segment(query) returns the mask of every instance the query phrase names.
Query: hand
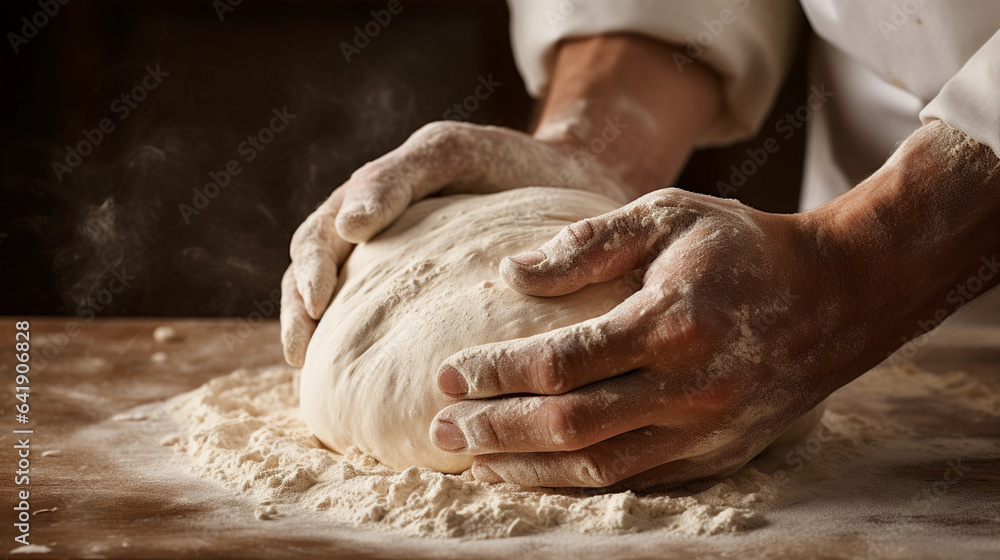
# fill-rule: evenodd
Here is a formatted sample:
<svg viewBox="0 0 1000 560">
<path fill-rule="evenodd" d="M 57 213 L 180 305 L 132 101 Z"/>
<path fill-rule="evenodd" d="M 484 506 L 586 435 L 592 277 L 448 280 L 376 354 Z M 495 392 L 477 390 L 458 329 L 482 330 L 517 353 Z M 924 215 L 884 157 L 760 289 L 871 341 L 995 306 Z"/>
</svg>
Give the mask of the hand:
<svg viewBox="0 0 1000 560">
<path fill-rule="evenodd" d="M 624 204 L 629 199 L 602 164 L 576 154 L 566 142 L 542 141 L 515 130 L 453 122 L 437 122 L 422 127 L 397 149 L 359 169 L 320 206 L 294 233 L 290 249 L 292 261 L 283 278 L 281 315 L 282 339 L 286 360 L 297 367 L 302 365 L 308 343 L 334 292 L 340 267 L 351 252 L 354 243 L 366 241 L 393 222 L 410 204 L 434 193 L 487 193 L 534 185 L 558 186 L 583 189 L 604 194 Z"/>
<path fill-rule="evenodd" d="M 527 338 L 469 348 L 446 359 L 438 378 L 442 392 L 460 401 L 441 410 L 431 427 L 431 439 L 442 450 L 476 455 L 472 471 L 477 479 L 526 485 L 602 487 L 616 484 L 635 489 L 678 484 L 705 477 L 729 474 L 748 462 L 792 423 L 846 381 L 841 372 L 860 374 L 873 364 L 869 358 L 856 359 L 868 333 L 856 322 L 847 256 L 840 253 L 808 215 L 773 215 L 754 210 L 731 201 L 665 188 L 612 212 L 570 225 L 538 250 L 503 259 L 500 272 L 508 284 L 527 295 L 552 296 L 570 293 L 588 284 L 612 280 L 637 269 L 644 270 L 639 290 L 607 314 L 580 324 Z"/>
<path fill-rule="evenodd" d="M 293 365 L 302 365 L 309 341 L 336 288 L 338 270 L 355 244 L 367 240 L 390 224 L 412 203 L 433 193 L 487 193 L 528 186 L 558 186 L 599 192 L 623 204 L 674 180 L 696 141 L 715 114 L 721 102 L 720 80 L 711 70 L 695 62 L 678 73 L 673 57 L 680 48 L 637 35 L 593 36 L 561 42 L 555 57 L 552 77 L 534 136 L 502 128 L 450 122 L 435 122 L 418 130 L 399 148 L 358 170 L 296 230 L 291 245 L 292 263 L 282 279 L 282 339 L 286 360 Z"/>
</svg>

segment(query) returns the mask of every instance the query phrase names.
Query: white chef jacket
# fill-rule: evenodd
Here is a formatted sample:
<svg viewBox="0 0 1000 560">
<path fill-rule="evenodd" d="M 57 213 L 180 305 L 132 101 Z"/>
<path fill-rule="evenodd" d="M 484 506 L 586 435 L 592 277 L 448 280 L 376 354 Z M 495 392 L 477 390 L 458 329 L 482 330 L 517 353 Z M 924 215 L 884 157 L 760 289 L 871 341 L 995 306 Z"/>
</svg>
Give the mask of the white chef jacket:
<svg viewBox="0 0 1000 560">
<path fill-rule="evenodd" d="M 899 142 L 928 120 L 940 119 L 1000 153 L 1000 0 L 801 0 L 802 7 L 818 38 L 811 54 L 810 83 L 834 92 L 809 119 L 801 209 L 813 208 L 839 195 L 881 166 Z M 556 43 L 563 38 L 615 32 L 634 32 L 684 46 L 699 61 L 713 68 L 722 77 L 724 107 L 698 143 L 703 146 L 720 145 L 754 136 L 759 131 L 784 77 L 797 37 L 798 1 L 789 0 L 508 0 L 511 9 L 512 41 L 516 62 L 530 93 L 537 96 L 547 88 Z"/>
</svg>

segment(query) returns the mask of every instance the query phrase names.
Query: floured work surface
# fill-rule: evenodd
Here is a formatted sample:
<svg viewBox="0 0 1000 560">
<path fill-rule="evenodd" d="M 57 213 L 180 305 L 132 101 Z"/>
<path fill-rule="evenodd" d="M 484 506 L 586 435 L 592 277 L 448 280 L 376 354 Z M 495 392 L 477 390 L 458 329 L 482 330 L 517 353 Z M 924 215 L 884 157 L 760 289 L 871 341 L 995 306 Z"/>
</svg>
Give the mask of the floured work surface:
<svg viewBox="0 0 1000 560">
<path fill-rule="evenodd" d="M 24 553 L 22 557 L 358 557 L 547 557 L 567 555 L 600 558 L 657 556 L 690 553 L 712 558 L 752 551 L 755 557 L 813 556 L 927 558 L 1000 556 L 1000 328 L 957 324 L 932 334 L 914 360 L 888 362 L 832 397 L 822 428 L 797 446 L 760 459 L 727 481 L 657 496 L 603 495 L 515 490 L 508 501 L 495 489 L 467 480 L 414 470 L 396 475 L 359 456 L 344 463 L 295 439 L 294 374 L 281 366 L 276 322 L 254 327 L 234 321 L 117 321 L 91 322 L 33 378 L 32 511 L 31 543 L 50 547 L 51 553 Z M 61 319 L 32 320 L 33 348 L 38 351 L 66 326 Z M 180 336 L 157 343 L 153 330 L 166 323 Z M 6 349 L 3 364 L 8 374 L 14 359 Z M 4 321 L 3 327 L 12 336 L 13 321 Z"/>
</svg>

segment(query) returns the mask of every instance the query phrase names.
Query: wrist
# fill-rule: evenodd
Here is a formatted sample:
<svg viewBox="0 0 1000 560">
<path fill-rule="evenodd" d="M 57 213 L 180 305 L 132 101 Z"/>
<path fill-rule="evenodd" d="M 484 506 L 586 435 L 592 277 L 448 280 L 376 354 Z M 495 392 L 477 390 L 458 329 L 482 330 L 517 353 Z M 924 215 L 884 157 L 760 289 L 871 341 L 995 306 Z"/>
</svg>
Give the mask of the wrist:
<svg viewBox="0 0 1000 560">
<path fill-rule="evenodd" d="M 982 286 L 976 293 L 956 297 L 954 291 L 978 273 L 1000 249 L 1000 161 L 991 150 L 941 121 L 933 121 L 913 133 L 878 171 L 848 193 L 810 213 L 809 220 L 816 225 L 817 239 L 827 240 L 826 245 L 843 260 L 836 263 L 839 288 L 854 295 L 848 306 L 858 319 L 857 326 L 867 331 L 866 355 L 877 363 L 905 342 L 932 329 L 962 305 L 1000 282 L 1000 275 L 990 271 L 976 282 Z"/>
<path fill-rule="evenodd" d="M 550 86 L 544 100 L 534 135 L 538 139 L 559 147 L 579 164 L 591 164 L 609 173 L 627 189 L 631 199 L 671 184 L 679 174 L 697 139 L 712 120 L 721 102 L 721 89 L 718 78 L 711 70 L 699 64 L 685 66 L 681 73 L 673 61 L 674 47 L 656 40 L 633 35 L 592 36 L 563 42 L 558 48 Z"/>
</svg>

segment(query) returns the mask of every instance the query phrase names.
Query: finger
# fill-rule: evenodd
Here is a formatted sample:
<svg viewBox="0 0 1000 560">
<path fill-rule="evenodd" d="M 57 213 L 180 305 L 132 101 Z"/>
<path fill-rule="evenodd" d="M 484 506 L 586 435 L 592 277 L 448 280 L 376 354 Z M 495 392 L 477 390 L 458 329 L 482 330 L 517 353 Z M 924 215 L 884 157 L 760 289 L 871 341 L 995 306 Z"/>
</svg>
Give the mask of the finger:
<svg viewBox="0 0 1000 560">
<path fill-rule="evenodd" d="M 312 319 L 306 311 L 304 303 L 297 289 L 293 267 L 289 266 L 282 279 L 282 290 L 280 316 L 281 336 L 285 359 L 292 366 L 301 367 L 304 363 L 307 348 L 310 340 L 316 328 L 316 321 Z"/>
<path fill-rule="evenodd" d="M 511 287 L 525 294 L 539 296 L 557 296 L 574 292 L 589 284 L 603 282 L 617 278 L 631 271 L 648 265 L 647 260 L 654 255 L 671 233 L 672 217 L 679 213 L 678 209 L 651 203 L 648 195 L 630 204 L 603 215 L 579 221 L 566 227 L 552 239 L 538 249 L 505 258 L 500 265 L 501 276 Z"/>
<path fill-rule="evenodd" d="M 472 474 L 476 479 L 494 483 L 505 482 L 537 487 L 586 487 L 597 488 L 608 487 L 653 468 L 674 463 L 673 469 L 684 470 L 685 461 L 693 446 L 678 435 L 677 430 L 656 426 L 650 426 L 629 432 L 580 450 L 566 452 L 494 454 L 479 455 L 474 459 Z"/>
<path fill-rule="evenodd" d="M 563 172 L 569 172 L 572 186 L 591 188 L 620 199 L 624 196 L 619 186 L 599 179 L 575 167 L 557 150 L 526 134 L 504 128 L 453 122 L 435 122 L 422 127 L 397 149 L 359 169 L 340 189 L 346 192 L 343 208 L 337 217 L 337 228 L 342 238 L 357 243 L 368 240 L 395 220 L 410 204 L 431 194 L 452 190 L 465 193 L 487 193 L 534 185 L 562 185 L 567 182 Z"/>
<path fill-rule="evenodd" d="M 469 152 L 470 135 L 482 131 L 471 125 L 450 122 L 444 123 L 439 122 L 423 126 L 398 148 L 355 172 L 340 190 L 345 191 L 345 200 L 336 220 L 337 231 L 342 238 L 355 243 L 365 242 L 392 223 L 408 206 L 461 177 L 468 169 L 472 156 Z"/>
<path fill-rule="evenodd" d="M 646 426 L 669 422 L 677 409 L 662 395 L 671 392 L 665 386 L 664 377 L 636 371 L 559 396 L 514 397 L 481 401 L 463 401 L 446 407 L 437 414 L 430 428 L 431 441 L 440 449 L 454 453 L 473 454 L 572 451 L 584 448 L 618 435 Z M 684 424 L 675 420 L 672 424 Z"/>
<path fill-rule="evenodd" d="M 611 489 L 617 491 L 631 490 L 636 491 L 642 491 L 663 490 L 710 478 L 724 478 L 730 476 L 742 467 L 746 462 L 721 462 L 708 455 L 673 461 L 660 465 L 624 479 L 612 485 Z"/>
<path fill-rule="evenodd" d="M 354 246 L 340 237 L 336 230 L 335 217 L 345 195 L 338 190 L 313 213 L 305 221 L 297 230 L 293 238 L 290 251 L 297 289 L 303 301 L 305 310 L 312 319 L 319 320 L 330 303 L 338 279 L 338 266 L 344 262 Z"/>
<path fill-rule="evenodd" d="M 651 345 L 647 343 L 647 333 L 654 330 L 648 317 L 657 317 L 656 308 L 669 306 L 668 298 L 656 298 L 651 294 L 640 291 L 604 315 L 581 323 L 526 338 L 488 344 L 462 350 L 446 359 L 438 373 L 438 386 L 446 394 L 454 398 L 486 398 L 505 394 L 524 393 L 547 395 L 561 394 L 602 379 L 608 378 L 652 363 Z"/>
</svg>

